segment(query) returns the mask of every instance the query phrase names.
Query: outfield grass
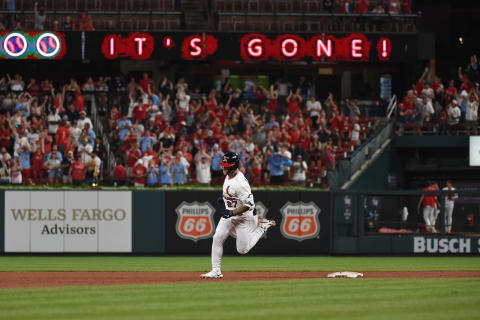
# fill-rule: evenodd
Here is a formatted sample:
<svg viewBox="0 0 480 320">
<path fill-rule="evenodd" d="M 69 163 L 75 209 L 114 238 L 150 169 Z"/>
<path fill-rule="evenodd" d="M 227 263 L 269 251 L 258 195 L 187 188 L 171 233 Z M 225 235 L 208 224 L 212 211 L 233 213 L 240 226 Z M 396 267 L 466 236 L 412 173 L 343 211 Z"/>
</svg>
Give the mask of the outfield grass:
<svg viewBox="0 0 480 320">
<path fill-rule="evenodd" d="M 251 319 L 397 319 L 401 320 L 410 319 L 480 319 L 480 279 L 455 279 L 451 278 L 433 279 L 325 279 L 314 279 L 240 282 L 214 281 L 194 283 L 167 283 L 155 285 L 90 286 L 68 287 L 0 289 L 0 319 L 46 319 L 51 320 L 72 319 L 191 319 L 195 320 L 208 319 L 246 320 Z M 224 271 L 277 271 L 281 270 L 298 271 L 355 271 L 480 270 L 480 258 L 459 257 L 264 257 L 224 257 Z M 0 257 L 0 271 L 202 271 L 210 269 L 210 259 L 206 257 L 69 257 L 62 256 L 44 257 L 19 257 Z"/>
<path fill-rule="evenodd" d="M 362 271 L 416 271 L 420 270 L 445 271 L 463 270 L 468 271 L 480 270 L 480 259 L 476 257 L 268 257 L 246 256 L 232 256 L 223 258 L 222 269 L 226 271 Z M 210 257 L 130 257 L 126 256 L 120 257 L 81 256 L 73 257 L 57 256 L 49 257 L 13 256 L 11 257 L 0 257 L 0 271 L 204 271 L 210 269 Z"/>
<path fill-rule="evenodd" d="M 87 319 L 91 320 L 100 319 L 223 319 L 231 320 L 260 319 L 408 319 L 480 319 L 480 279 L 313 279 L 311 280 L 297 280 L 262 282 L 220 282 L 100 287 L 76 287 L 0 290 L 0 319 Z"/>
</svg>

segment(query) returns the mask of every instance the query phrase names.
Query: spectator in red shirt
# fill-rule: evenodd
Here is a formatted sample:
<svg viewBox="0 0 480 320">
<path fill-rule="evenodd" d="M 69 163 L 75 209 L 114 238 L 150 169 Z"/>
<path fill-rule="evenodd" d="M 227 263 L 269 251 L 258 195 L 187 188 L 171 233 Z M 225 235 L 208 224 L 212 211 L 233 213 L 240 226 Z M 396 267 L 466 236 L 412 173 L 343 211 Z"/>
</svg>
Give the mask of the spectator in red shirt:
<svg viewBox="0 0 480 320">
<path fill-rule="evenodd" d="M 450 80 L 449 82 L 449 86 L 445 91 L 446 102 L 449 103 L 450 101 L 455 99 L 458 92 L 457 88 L 455 86 L 454 80 Z"/>
<path fill-rule="evenodd" d="M 301 96 L 301 89 L 297 89 L 296 93 L 294 94 L 291 90 L 289 95 L 286 99 L 288 111 L 288 115 L 292 116 L 296 114 L 300 114 L 300 104 L 301 104 L 303 100 Z"/>
<path fill-rule="evenodd" d="M 341 1 L 339 5 L 339 13 L 341 14 L 345 14 L 350 13 L 351 7 L 350 1 L 348 0 L 341 0 Z"/>
<path fill-rule="evenodd" d="M 412 12 L 412 0 L 403 0 L 402 8 L 402 12 L 405 14 L 411 14 Z"/>
<path fill-rule="evenodd" d="M 145 186 L 146 180 L 147 169 L 143 164 L 143 160 L 139 159 L 133 168 L 133 176 L 134 186 L 138 187 L 142 187 Z"/>
<path fill-rule="evenodd" d="M 67 129 L 66 121 L 62 121 L 60 127 L 57 129 L 56 134 L 56 143 L 58 146 L 59 151 L 63 153 L 68 143 L 70 135 L 70 132 L 68 128 Z"/>
<path fill-rule="evenodd" d="M 259 159 L 254 158 L 251 166 L 248 166 L 248 170 L 250 174 L 251 180 L 252 185 L 259 186 L 262 184 L 262 170 L 261 163 Z"/>
<path fill-rule="evenodd" d="M 208 101 L 205 97 L 205 105 L 208 111 L 214 114 L 215 116 L 215 113 L 217 105 L 217 101 L 215 97 L 215 90 L 212 90 L 209 95 L 208 97 Z"/>
<path fill-rule="evenodd" d="M 74 104 L 77 111 L 80 112 L 84 111 L 84 98 L 80 90 L 78 89 L 77 88 L 75 95 L 75 97 Z"/>
<path fill-rule="evenodd" d="M 147 118 L 147 111 L 150 107 L 150 104 L 148 104 L 138 103 L 134 108 L 132 112 L 133 115 L 136 120 L 145 121 Z"/>
<path fill-rule="evenodd" d="M 389 13 L 392 14 L 400 14 L 401 6 L 399 0 L 390 0 L 389 7 Z"/>
<path fill-rule="evenodd" d="M 320 185 L 322 181 L 322 178 L 324 173 L 324 169 L 322 166 L 322 160 L 318 159 L 312 159 L 310 165 L 308 165 L 307 174 L 307 182 L 308 186 L 312 187 L 315 185 Z"/>
<path fill-rule="evenodd" d="M 40 93 L 40 87 L 34 78 L 33 77 L 30 81 L 30 82 L 27 87 L 27 89 L 30 95 L 33 96 L 38 96 Z"/>
<path fill-rule="evenodd" d="M 187 176 L 191 175 L 190 174 L 191 164 L 193 160 L 193 157 L 191 153 L 189 152 L 188 147 L 184 146 L 182 150 L 181 149 L 181 153 L 183 157 L 186 161 L 186 163 L 184 164 L 188 172 L 187 171 Z"/>
<path fill-rule="evenodd" d="M 148 92 L 149 90 L 149 85 L 152 81 L 152 80 L 147 72 L 146 72 L 144 73 L 143 74 L 143 78 L 139 81 L 139 85 L 143 90 L 144 92 Z"/>
<path fill-rule="evenodd" d="M 35 150 L 32 155 L 32 174 L 33 182 L 36 184 L 40 184 L 45 183 L 44 179 L 45 177 L 45 173 L 44 162 L 45 156 L 43 144 L 43 141 L 39 140 L 37 143 Z"/>
<path fill-rule="evenodd" d="M 11 132 L 7 125 L 4 122 L 0 128 L 0 144 L 1 146 L 6 148 L 10 148 L 11 140 Z"/>
<path fill-rule="evenodd" d="M 368 12 L 368 10 L 369 4 L 367 0 L 361 0 L 357 2 L 356 11 L 357 14 L 364 14 Z"/>
<path fill-rule="evenodd" d="M 133 173 L 133 169 L 138 160 L 141 158 L 142 154 L 138 142 L 134 142 L 131 147 L 131 149 L 126 152 L 127 158 L 127 172 L 126 170 L 127 176 L 127 180 L 128 180 L 132 177 Z"/>
<path fill-rule="evenodd" d="M 270 86 L 269 95 L 268 109 L 272 114 L 276 114 L 276 112 L 278 105 L 278 96 L 277 92 L 274 91 L 274 86 L 273 84 Z"/>
<path fill-rule="evenodd" d="M 120 159 L 118 159 L 116 167 L 114 169 L 114 182 L 115 186 L 124 186 L 126 181 L 126 169 L 123 163 Z"/>
<path fill-rule="evenodd" d="M 419 79 L 418 80 L 414 88 L 417 96 L 421 94 L 423 89 L 424 89 L 425 79 L 426 76 L 429 71 L 429 69 L 430 68 L 426 67 L 423 73 Z"/>
<path fill-rule="evenodd" d="M 108 120 L 111 128 L 116 128 L 117 126 L 118 121 L 122 118 L 122 115 L 116 106 L 111 106 L 110 112 L 109 112 L 108 116 Z"/>
<path fill-rule="evenodd" d="M 40 134 L 39 141 L 41 141 L 41 142 L 43 146 L 43 150 L 44 154 L 47 154 L 51 152 L 53 140 L 52 136 L 49 135 L 48 129 L 46 126 Z"/>
<path fill-rule="evenodd" d="M 432 90 L 433 88 L 434 92 L 437 92 L 438 88 L 440 88 L 442 85 L 443 87 L 441 79 L 437 76 L 434 76 L 434 79 L 432 83 Z"/>
<path fill-rule="evenodd" d="M 435 210 L 437 203 L 437 196 L 433 194 L 423 194 L 420 199 L 418 205 L 418 210 L 419 210 L 423 200 L 423 215 L 426 227 L 427 232 L 432 232 L 436 233 L 435 226 Z M 433 182 L 429 182 L 427 187 L 422 190 L 431 192 L 438 190 L 438 184 Z"/>
<path fill-rule="evenodd" d="M 472 82 L 468 79 L 468 75 L 463 73 L 462 72 L 462 67 L 459 67 L 458 70 L 458 75 L 461 82 L 462 82 L 460 86 L 460 91 L 465 90 L 469 93 L 473 86 Z"/>
<path fill-rule="evenodd" d="M 93 26 L 93 23 L 91 17 L 89 16 L 87 11 L 84 11 L 79 14 L 77 25 L 78 25 L 78 29 L 82 31 L 91 31 L 95 30 Z"/>
<path fill-rule="evenodd" d="M 74 186 L 79 186 L 84 182 L 85 176 L 85 165 L 83 161 L 82 160 L 82 154 L 78 153 L 75 160 L 70 167 L 69 174 L 70 177 Z"/>
</svg>

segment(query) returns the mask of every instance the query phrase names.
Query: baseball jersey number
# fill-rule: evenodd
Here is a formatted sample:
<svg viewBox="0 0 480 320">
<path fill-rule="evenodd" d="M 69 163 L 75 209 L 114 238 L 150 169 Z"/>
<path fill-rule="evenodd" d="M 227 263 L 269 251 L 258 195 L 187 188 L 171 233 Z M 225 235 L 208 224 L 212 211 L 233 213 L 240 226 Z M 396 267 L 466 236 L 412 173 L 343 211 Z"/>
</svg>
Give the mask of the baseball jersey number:
<svg viewBox="0 0 480 320">
<path fill-rule="evenodd" d="M 187 233 L 191 233 L 194 231 L 198 233 L 201 233 L 206 230 L 207 218 L 193 219 L 195 218 L 188 218 L 185 222 L 183 228 Z"/>
<path fill-rule="evenodd" d="M 236 208 L 237 204 L 237 200 L 228 200 L 226 201 L 227 203 L 227 207 L 234 208 Z"/>
</svg>

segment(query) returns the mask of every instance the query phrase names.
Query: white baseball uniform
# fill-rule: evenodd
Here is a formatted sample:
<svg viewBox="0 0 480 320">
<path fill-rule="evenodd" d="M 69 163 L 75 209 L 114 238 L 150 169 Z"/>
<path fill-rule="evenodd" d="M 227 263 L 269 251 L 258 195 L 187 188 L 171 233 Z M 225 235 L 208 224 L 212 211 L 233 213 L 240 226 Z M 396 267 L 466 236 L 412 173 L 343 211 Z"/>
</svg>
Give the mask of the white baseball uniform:
<svg viewBox="0 0 480 320">
<path fill-rule="evenodd" d="M 454 193 L 455 194 L 448 194 L 445 198 L 445 217 L 446 223 L 445 221 L 446 226 L 446 230 L 447 232 L 451 232 L 454 204 L 455 200 L 449 199 L 449 196 L 454 198 L 458 197 L 458 194 Z M 452 187 L 452 189 L 448 189 L 448 187 L 444 187 L 441 191 L 453 191 L 456 189 Z"/>
<path fill-rule="evenodd" d="M 227 219 L 221 218 L 218 224 L 213 238 L 212 249 L 212 270 L 221 270 L 221 261 L 223 253 L 223 244 L 235 228 L 237 236 L 236 243 L 237 251 L 241 254 L 246 254 L 252 249 L 265 232 L 264 228 L 259 226 L 258 216 L 253 216 L 253 211 L 255 206 L 253 197 L 249 183 L 242 172 L 238 171 L 236 175 L 231 178 L 227 175 L 224 182 L 223 189 L 223 197 L 225 206 L 229 211 L 244 205 L 250 209 L 239 216 L 233 216 Z"/>
</svg>

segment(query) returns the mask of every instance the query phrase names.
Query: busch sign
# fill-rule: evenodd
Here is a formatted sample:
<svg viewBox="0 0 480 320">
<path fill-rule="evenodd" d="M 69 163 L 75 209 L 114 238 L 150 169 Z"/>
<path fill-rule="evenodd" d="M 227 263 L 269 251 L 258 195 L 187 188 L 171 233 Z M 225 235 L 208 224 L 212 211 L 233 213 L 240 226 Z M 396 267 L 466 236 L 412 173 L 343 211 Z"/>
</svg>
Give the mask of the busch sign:
<svg viewBox="0 0 480 320">
<path fill-rule="evenodd" d="M 414 245 L 414 253 L 472 253 L 472 239 L 468 238 L 437 238 L 417 237 L 413 237 Z M 478 242 L 480 243 L 480 239 Z"/>
<path fill-rule="evenodd" d="M 196 241 L 210 238 L 213 234 L 215 230 L 215 225 L 213 219 L 213 214 L 215 213 L 215 209 L 207 202 L 200 203 L 196 201 L 191 203 L 183 201 L 175 210 L 178 216 L 176 226 L 176 231 L 180 238 Z"/>
<path fill-rule="evenodd" d="M 320 231 L 320 225 L 318 217 L 321 210 L 314 202 L 307 202 L 309 203 L 299 202 L 294 203 L 288 202 L 280 209 L 280 211 L 283 217 L 282 219 L 281 230 L 282 235 L 286 238 L 301 241 L 308 239 L 316 238 Z"/>
</svg>

